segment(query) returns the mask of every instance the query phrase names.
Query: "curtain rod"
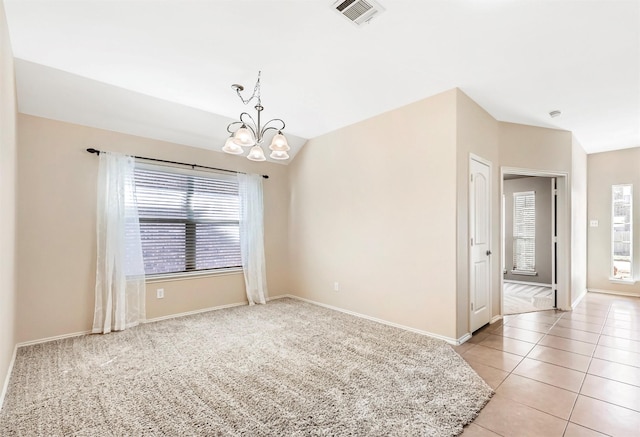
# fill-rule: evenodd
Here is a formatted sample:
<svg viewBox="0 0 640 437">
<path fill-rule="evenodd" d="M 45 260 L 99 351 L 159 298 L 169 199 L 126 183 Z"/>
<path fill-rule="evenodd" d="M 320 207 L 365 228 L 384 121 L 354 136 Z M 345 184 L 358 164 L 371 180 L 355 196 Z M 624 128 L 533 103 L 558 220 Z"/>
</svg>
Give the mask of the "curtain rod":
<svg viewBox="0 0 640 437">
<path fill-rule="evenodd" d="M 132 156 L 136 159 L 140 159 L 150 161 L 166 163 L 171 164 L 182 165 L 192 167 L 192 169 L 196 168 L 201 168 L 225 172 L 246 174 L 247 173 L 230 170 L 194 164 L 180 162 L 153 158 L 138 156 Z M 93 148 L 87 148 L 86 150 L 87 152 L 99 155 L 101 152 L 100 150 Z M 267 175 L 262 175 L 263 178 L 267 179 L 270 177 Z"/>
</svg>

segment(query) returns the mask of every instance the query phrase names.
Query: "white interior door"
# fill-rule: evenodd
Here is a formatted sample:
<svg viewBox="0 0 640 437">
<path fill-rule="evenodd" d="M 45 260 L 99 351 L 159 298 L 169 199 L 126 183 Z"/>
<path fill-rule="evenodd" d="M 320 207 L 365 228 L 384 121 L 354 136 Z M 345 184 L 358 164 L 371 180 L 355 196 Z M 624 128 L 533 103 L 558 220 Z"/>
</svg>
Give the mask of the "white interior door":
<svg viewBox="0 0 640 437">
<path fill-rule="evenodd" d="M 491 237 L 490 178 L 491 170 L 489 164 L 471 157 L 470 162 L 469 218 L 470 226 L 470 270 L 469 274 L 470 294 L 470 331 L 472 332 L 490 322 L 491 316 L 490 300 L 491 286 Z"/>
</svg>

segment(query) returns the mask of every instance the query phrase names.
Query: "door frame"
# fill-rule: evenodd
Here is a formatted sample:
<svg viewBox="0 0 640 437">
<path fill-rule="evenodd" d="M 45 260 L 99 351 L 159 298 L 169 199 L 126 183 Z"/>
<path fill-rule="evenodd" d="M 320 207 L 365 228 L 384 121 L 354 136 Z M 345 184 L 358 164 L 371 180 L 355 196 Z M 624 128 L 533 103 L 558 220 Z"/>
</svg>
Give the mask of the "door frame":
<svg viewBox="0 0 640 437">
<path fill-rule="evenodd" d="M 557 199 L 556 218 L 557 247 L 555 253 L 555 260 L 556 264 L 555 275 L 557 301 L 555 306 L 559 310 L 571 310 L 570 299 L 570 272 L 570 219 L 571 215 L 569 197 L 570 180 L 568 172 L 546 170 L 540 170 L 502 166 L 500 172 L 500 197 L 504 197 L 504 174 L 510 174 L 526 176 L 556 178 Z M 500 265 L 500 316 L 504 315 L 503 291 L 504 287 L 504 276 L 501 269 L 505 262 L 503 249 L 501 250 Z M 504 219 L 504 203 L 501 201 L 500 228 L 501 247 L 504 247 L 505 236 L 503 231 L 505 226 Z"/>
<path fill-rule="evenodd" d="M 472 189 L 470 177 L 471 173 L 471 161 L 476 161 L 487 166 L 489 170 L 488 187 L 488 203 L 489 225 L 488 236 L 489 246 L 492 246 L 493 238 L 493 185 L 492 181 L 493 173 L 493 167 L 492 162 L 480 156 L 473 153 L 469 153 L 467 181 L 468 185 L 467 214 L 467 234 L 468 238 L 466 243 L 468 248 L 467 265 L 468 296 L 467 315 L 467 332 L 471 335 L 471 302 L 472 298 L 471 291 L 472 251 L 470 244 L 472 216 L 471 218 L 471 191 Z M 489 257 L 489 264 L 488 291 L 489 323 L 493 322 L 493 302 L 492 277 L 494 266 L 492 261 L 492 257 Z"/>
</svg>

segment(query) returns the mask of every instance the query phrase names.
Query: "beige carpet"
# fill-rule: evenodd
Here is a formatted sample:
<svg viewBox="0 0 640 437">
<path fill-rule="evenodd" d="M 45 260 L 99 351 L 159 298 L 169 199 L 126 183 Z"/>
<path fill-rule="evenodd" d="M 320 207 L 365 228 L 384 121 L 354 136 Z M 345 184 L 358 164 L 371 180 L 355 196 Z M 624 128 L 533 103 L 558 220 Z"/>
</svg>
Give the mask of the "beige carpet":
<svg viewBox="0 0 640 437">
<path fill-rule="evenodd" d="M 548 310 L 554 308 L 554 301 L 553 290 L 548 286 L 539 286 L 528 284 L 522 284 L 509 282 L 505 281 L 503 285 L 503 301 L 504 309 L 503 314 L 507 315 Z"/>
<path fill-rule="evenodd" d="M 261 306 L 233 308 L 143 325 L 123 332 L 77 337 L 19 349 L 5 404 L 0 414 L 0 436 L 284 436 L 453 436 L 459 434 L 488 400 L 493 392 L 454 350 L 443 342 L 292 299 L 280 299 Z"/>
</svg>

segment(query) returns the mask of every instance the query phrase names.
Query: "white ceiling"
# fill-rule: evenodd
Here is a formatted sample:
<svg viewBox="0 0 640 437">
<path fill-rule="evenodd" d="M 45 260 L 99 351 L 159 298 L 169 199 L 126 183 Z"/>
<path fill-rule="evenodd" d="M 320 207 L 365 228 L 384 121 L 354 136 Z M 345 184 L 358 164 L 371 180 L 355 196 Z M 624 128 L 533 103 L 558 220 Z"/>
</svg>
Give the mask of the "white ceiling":
<svg viewBox="0 0 640 437">
<path fill-rule="evenodd" d="M 588 153 L 640 146 L 640 0 L 377 0 L 387 9 L 369 24 L 357 27 L 331 9 L 334 0 L 75 0 L 4 0 L 16 66 L 20 112 L 218 150 L 226 137 L 226 124 L 246 109 L 229 85 L 240 82 L 251 92 L 258 70 L 262 70 L 263 118 L 283 118 L 295 152 L 311 138 L 457 86 L 499 120 L 572 131 Z M 563 116 L 551 119 L 548 112 L 560 109 Z"/>
</svg>

